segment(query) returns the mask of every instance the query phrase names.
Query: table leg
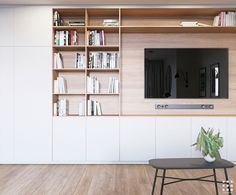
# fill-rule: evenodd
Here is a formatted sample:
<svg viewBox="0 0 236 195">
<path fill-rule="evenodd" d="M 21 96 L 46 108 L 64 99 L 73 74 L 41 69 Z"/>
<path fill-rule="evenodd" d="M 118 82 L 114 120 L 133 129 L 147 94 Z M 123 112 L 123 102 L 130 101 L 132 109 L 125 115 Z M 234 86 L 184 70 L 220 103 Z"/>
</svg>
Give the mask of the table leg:
<svg viewBox="0 0 236 195">
<path fill-rule="evenodd" d="M 231 191 L 230 184 L 231 184 L 228 177 L 227 170 L 228 169 L 224 168 L 225 177 L 226 181 L 226 185 L 228 185 L 228 187 L 226 189 L 230 190 L 228 192 L 229 195 L 231 195 Z M 229 183 L 228 184 L 228 182 L 229 182 Z"/>
<path fill-rule="evenodd" d="M 219 194 L 218 190 L 217 181 L 216 172 L 215 168 L 213 168 L 214 180 L 215 184 L 216 194 L 217 195 Z"/>
<path fill-rule="evenodd" d="M 154 195 L 155 188 L 156 182 L 158 171 L 158 169 L 156 169 L 154 179 L 152 191 L 152 195 Z"/>
<path fill-rule="evenodd" d="M 162 181 L 161 188 L 161 190 L 160 195 L 163 195 L 164 185 L 165 178 L 166 170 L 165 168 L 163 171 Z"/>
</svg>

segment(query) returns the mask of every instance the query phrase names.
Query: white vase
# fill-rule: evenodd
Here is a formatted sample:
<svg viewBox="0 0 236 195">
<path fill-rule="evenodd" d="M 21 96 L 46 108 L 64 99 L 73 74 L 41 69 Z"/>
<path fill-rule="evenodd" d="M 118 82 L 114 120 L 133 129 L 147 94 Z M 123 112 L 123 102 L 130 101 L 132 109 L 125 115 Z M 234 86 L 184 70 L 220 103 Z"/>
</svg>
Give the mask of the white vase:
<svg viewBox="0 0 236 195">
<path fill-rule="evenodd" d="M 208 155 L 204 156 L 204 158 L 207 162 L 211 163 L 215 161 L 217 159 L 215 157 L 211 157 L 208 153 Z"/>
</svg>

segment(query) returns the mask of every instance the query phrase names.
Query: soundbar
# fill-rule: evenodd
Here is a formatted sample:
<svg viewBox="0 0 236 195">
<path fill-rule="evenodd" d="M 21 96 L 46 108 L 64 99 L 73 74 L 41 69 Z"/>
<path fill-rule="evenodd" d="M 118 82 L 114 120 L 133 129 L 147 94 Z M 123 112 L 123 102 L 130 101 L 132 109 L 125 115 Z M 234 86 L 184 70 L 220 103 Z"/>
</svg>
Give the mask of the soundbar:
<svg viewBox="0 0 236 195">
<path fill-rule="evenodd" d="M 214 104 L 155 104 L 155 109 L 214 109 Z"/>
</svg>

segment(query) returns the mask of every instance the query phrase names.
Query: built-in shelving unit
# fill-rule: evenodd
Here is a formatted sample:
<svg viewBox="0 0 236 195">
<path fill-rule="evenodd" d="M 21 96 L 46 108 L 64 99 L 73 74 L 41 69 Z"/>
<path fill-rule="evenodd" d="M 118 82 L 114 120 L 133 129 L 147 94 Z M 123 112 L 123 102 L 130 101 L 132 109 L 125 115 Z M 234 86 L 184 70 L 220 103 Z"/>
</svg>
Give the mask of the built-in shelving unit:
<svg viewBox="0 0 236 195">
<path fill-rule="evenodd" d="M 122 111 L 122 105 L 121 98 L 122 92 L 121 87 L 122 59 L 121 53 L 122 49 L 121 44 L 121 38 L 123 34 L 129 34 L 154 33 L 236 33 L 236 26 L 212 26 L 214 17 L 223 11 L 236 11 L 236 9 L 229 8 L 140 8 L 59 8 L 53 10 L 53 14 L 57 11 L 63 21 L 62 25 L 52 27 L 53 34 L 52 38 L 53 44 L 52 48 L 53 54 L 59 52 L 62 54 L 64 61 L 64 68 L 55 68 L 53 63 L 52 73 L 54 81 L 59 76 L 64 77 L 67 82 L 68 92 L 63 94 L 57 93 L 52 94 L 53 103 L 65 98 L 69 101 L 69 116 L 78 115 L 78 108 L 79 102 L 84 101 L 86 110 L 84 115 L 90 115 L 88 112 L 88 100 L 93 100 L 99 102 L 101 106 L 103 116 L 114 116 L 125 115 Z M 117 68 L 90 68 L 89 65 L 90 52 L 118 52 L 119 59 Z M 78 43 L 75 45 L 64 45 L 62 46 L 54 44 L 54 38 L 56 31 L 76 31 L 78 35 Z M 99 45 L 90 45 L 88 40 L 90 31 L 103 31 L 105 35 L 105 44 Z M 99 93 L 89 93 L 87 89 L 87 76 L 97 78 L 101 83 L 101 89 Z M 109 77 L 116 77 L 119 82 L 119 89 L 118 93 L 107 93 L 108 83 Z M 74 68 L 75 61 L 74 56 L 76 52 L 83 52 L 85 56 L 85 67 L 81 68 Z M 180 26 L 180 21 L 198 21 L 206 26 L 186 27 Z M 104 25 L 104 19 L 110 19 L 119 21 L 116 26 L 108 26 Z M 69 22 L 84 21 L 84 24 L 80 26 L 69 26 Z M 144 40 L 131 39 L 130 44 L 136 41 L 146 41 Z"/>
</svg>

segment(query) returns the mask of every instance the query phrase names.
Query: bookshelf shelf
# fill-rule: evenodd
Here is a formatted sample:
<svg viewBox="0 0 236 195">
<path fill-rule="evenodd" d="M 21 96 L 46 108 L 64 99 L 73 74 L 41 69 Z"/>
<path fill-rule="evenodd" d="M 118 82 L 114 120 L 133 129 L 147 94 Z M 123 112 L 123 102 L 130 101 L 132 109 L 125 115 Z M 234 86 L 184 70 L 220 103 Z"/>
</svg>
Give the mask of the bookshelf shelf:
<svg viewBox="0 0 236 195">
<path fill-rule="evenodd" d="M 72 68 L 64 68 L 60 69 L 53 69 L 53 71 L 60 72 L 85 72 L 86 70 L 86 69 Z"/>
<path fill-rule="evenodd" d="M 80 45 L 72 46 L 73 45 L 65 46 L 59 46 L 55 45 L 54 44 L 53 49 L 60 51 L 85 51 L 85 46 L 84 45 Z"/>
<path fill-rule="evenodd" d="M 85 26 L 53 26 L 53 30 L 56 30 L 54 31 L 59 30 L 57 31 L 64 30 L 75 30 L 80 33 L 85 33 Z"/>
<path fill-rule="evenodd" d="M 92 45 L 88 45 L 87 48 L 89 51 L 119 51 L 119 45 L 102 45 L 96 46 Z"/>
<path fill-rule="evenodd" d="M 119 72 L 120 69 L 118 68 L 109 68 L 111 69 L 103 68 L 88 68 L 87 71 L 90 72 Z"/>
<path fill-rule="evenodd" d="M 91 95 L 98 96 L 104 96 L 102 95 L 109 96 L 117 96 L 121 94 L 118 93 L 87 93 L 87 95 L 93 96 Z"/>
</svg>

